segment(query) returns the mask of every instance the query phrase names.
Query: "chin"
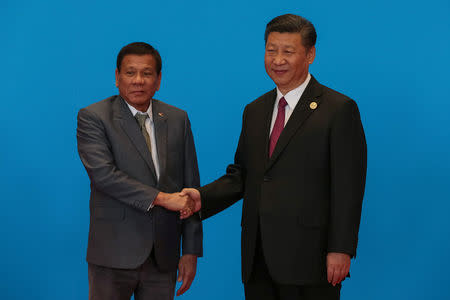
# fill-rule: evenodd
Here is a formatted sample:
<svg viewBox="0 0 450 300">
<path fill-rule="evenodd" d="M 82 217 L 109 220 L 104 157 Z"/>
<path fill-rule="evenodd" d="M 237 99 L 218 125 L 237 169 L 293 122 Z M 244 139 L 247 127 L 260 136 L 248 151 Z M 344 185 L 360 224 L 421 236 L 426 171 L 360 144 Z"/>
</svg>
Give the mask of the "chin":
<svg viewBox="0 0 450 300">
<path fill-rule="evenodd" d="M 276 86 L 280 87 L 281 85 L 281 87 L 287 84 L 285 83 L 287 82 L 280 80 L 273 80 L 276 85 Z"/>
<path fill-rule="evenodd" d="M 287 82 L 287 80 L 283 77 L 285 76 L 274 75 L 276 76 L 272 76 L 271 78 L 274 82 L 277 85 L 281 84 L 281 85 Z"/>
<path fill-rule="evenodd" d="M 134 97 L 130 97 L 130 99 L 133 103 L 140 104 L 145 104 L 147 101 L 145 96 L 132 96 Z"/>
</svg>

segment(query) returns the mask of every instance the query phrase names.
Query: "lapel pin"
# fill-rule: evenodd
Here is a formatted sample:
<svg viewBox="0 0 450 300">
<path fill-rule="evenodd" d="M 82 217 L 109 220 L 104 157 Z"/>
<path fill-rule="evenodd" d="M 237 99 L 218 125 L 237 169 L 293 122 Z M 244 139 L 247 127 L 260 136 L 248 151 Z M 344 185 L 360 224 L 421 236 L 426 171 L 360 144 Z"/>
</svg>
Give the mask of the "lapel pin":
<svg viewBox="0 0 450 300">
<path fill-rule="evenodd" d="M 164 114 L 160 112 L 158 114 L 161 118 L 162 116 L 163 118 Z"/>
<path fill-rule="evenodd" d="M 314 102 L 311 102 L 309 106 L 310 106 L 310 109 L 315 110 L 317 107 L 318 106 L 316 102 L 312 101 Z"/>
</svg>

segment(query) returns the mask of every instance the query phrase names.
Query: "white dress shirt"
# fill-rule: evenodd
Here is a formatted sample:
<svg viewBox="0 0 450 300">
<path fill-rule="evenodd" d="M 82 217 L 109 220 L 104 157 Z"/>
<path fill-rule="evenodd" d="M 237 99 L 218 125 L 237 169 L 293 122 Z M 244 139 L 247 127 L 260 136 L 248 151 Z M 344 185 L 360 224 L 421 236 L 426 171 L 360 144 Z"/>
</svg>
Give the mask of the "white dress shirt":
<svg viewBox="0 0 450 300">
<path fill-rule="evenodd" d="M 277 95 L 276 100 L 274 106 L 271 125 L 270 130 L 269 137 L 272 132 L 274 125 L 278 112 L 278 105 L 280 98 L 284 97 L 287 103 L 285 107 L 285 121 L 284 125 L 286 125 L 294 109 L 303 93 L 311 78 L 311 75 L 308 73 L 306 80 L 302 84 L 296 88 L 283 95 L 277 86 Z"/>
<path fill-rule="evenodd" d="M 153 164 L 154 165 L 157 178 L 158 181 L 159 179 L 160 173 L 158 157 L 154 127 L 152 111 L 152 100 L 146 112 L 141 112 L 137 110 L 132 106 L 130 105 L 124 100 L 125 102 L 128 106 L 133 116 L 135 116 L 137 112 L 138 113 L 142 114 L 146 114 L 150 117 L 145 120 L 145 126 L 151 142 L 151 152 Z"/>
</svg>

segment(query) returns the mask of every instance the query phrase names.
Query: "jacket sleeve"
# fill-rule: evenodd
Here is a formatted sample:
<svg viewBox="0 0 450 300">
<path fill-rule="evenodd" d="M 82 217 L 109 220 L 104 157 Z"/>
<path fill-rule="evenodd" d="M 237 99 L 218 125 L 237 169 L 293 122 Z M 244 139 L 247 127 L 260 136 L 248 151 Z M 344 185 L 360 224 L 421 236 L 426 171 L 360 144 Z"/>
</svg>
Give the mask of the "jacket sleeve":
<svg viewBox="0 0 450 300">
<path fill-rule="evenodd" d="M 157 189 L 144 184 L 128 175 L 117 168 L 108 138 L 103 124 L 99 117 L 93 112 L 86 109 L 83 109 L 78 112 L 77 141 L 79 155 L 93 186 L 100 191 L 120 201 L 136 208 L 142 211 L 147 211 L 159 192 Z"/>
<path fill-rule="evenodd" d="M 185 121 L 185 145 L 184 152 L 185 150 L 184 165 L 184 182 L 183 187 L 192 187 L 196 188 L 200 186 L 200 181 L 198 165 L 194 141 L 189 119 L 186 114 Z M 182 221 L 182 254 L 193 254 L 199 256 L 199 257 L 203 255 L 202 240 L 203 239 L 202 224 L 198 213 L 197 213 Z"/>
<path fill-rule="evenodd" d="M 245 152 L 246 137 L 245 130 L 247 107 L 244 109 L 242 127 L 237 148 L 235 155 L 234 164 L 229 165 L 226 170 L 226 174 L 210 184 L 204 186 L 199 189 L 202 201 L 201 218 L 205 219 L 218 213 L 227 208 L 242 198 L 244 194 L 246 170 L 245 169 L 245 160 L 244 156 Z"/>
<path fill-rule="evenodd" d="M 332 124 L 330 139 L 330 163 L 331 185 L 330 217 L 328 243 L 328 252 L 335 252 L 346 253 L 352 256 L 356 256 L 356 251 L 365 184 L 367 163 L 367 150 L 365 137 L 358 109 L 356 104 L 353 100 L 349 100 L 343 106 L 337 114 Z"/>
</svg>

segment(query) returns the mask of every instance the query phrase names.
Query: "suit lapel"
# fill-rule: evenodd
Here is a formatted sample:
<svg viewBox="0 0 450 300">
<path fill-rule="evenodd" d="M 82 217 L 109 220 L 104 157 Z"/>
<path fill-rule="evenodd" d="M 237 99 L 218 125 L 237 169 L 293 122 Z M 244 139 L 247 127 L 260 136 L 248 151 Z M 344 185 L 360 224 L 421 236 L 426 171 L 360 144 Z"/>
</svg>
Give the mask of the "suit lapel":
<svg viewBox="0 0 450 300">
<path fill-rule="evenodd" d="M 268 162 L 266 166 L 266 170 L 272 166 L 294 135 L 301 127 L 308 118 L 315 110 L 320 104 L 320 96 L 322 91 L 319 83 L 311 75 L 311 79 L 308 85 L 302 95 L 294 110 L 280 136 L 274 149 L 273 153 Z M 312 102 L 316 102 L 316 107 L 310 106 Z M 272 110 L 273 112 L 273 105 Z"/>
<path fill-rule="evenodd" d="M 118 100 L 115 109 L 115 114 L 114 118 L 118 120 L 122 128 L 132 143 L 136 148 L 143 159 L 147 164 L 151 170 L 154 177 L 157 179 L 154 165 L 144 137 L 136 120 L 133 116 L 130 110 L 127 106 L 125 102 L 122 98 L 118 96 L 117 99 Z"/>
<path fill-rule="evenodd" d="M 163 111 L 159 101 L 154 99 L 153 100 L 153 104 L 152 111 L 156 143 L 158 158 L 160 174 L 160 179 L 165 172 L 167 161 L 168 134 L 167 117 L 166 113 Z"/>
</svg>

